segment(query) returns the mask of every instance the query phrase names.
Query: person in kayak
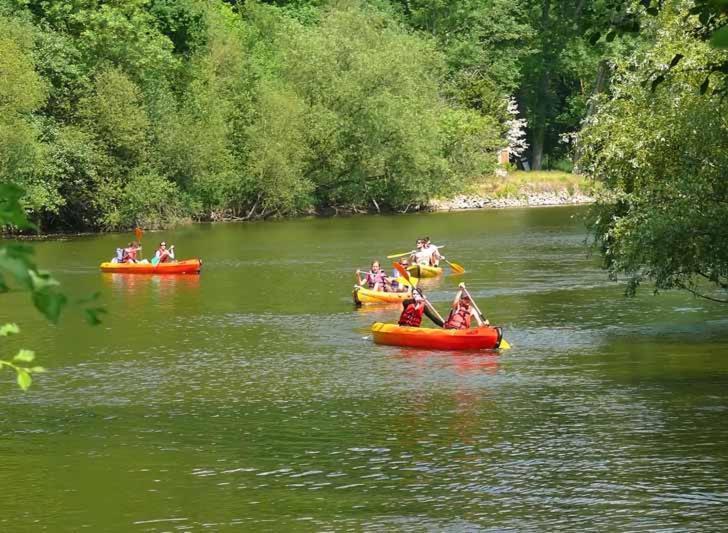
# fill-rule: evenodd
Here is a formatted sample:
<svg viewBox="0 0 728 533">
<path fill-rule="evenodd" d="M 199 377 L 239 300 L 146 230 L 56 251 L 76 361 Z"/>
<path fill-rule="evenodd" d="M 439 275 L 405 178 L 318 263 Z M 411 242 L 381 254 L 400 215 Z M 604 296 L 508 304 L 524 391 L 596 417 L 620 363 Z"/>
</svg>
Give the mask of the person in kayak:
<svg viewBox="0 0 728 533">
<path fill-rule="evenodd" d="M 357 274 L 359 285 L 377 291 L 382 291 L 389 292 L 391 288 L 389 279 L 384 271 L 380 267 L 380 262 L 376 260 L 372 262 L 370 270 L 362 280 L 361 276 L 362 272 L 357 270 Z"/>
<path fill-rule="evenodd" d="M 480 317 L 471 304 L 471 299 L 464 291 L 464 285 L 461 283 L 452 305 L 452 308 L 443 326 L 444 329 L 469 329 L 471 325 L 471 320 L 474 315 L 478 326 L 488 325 L 487 320 L 484 324 Z"/>
<path fill-rule="evenodd" d="M 442 257 L 437 246 L 431 243 L 430 237 L 426 236 L 424 239 L 424 249 L 428 251 L 430 255 L 429 258 L 429 264 L 434 267 L 438 267 L 440 261 Z"/>
<path fill-rule="evenodd" d="M 156 263 L 170 262 L 175 260 L 174 249 L 174 245 L 171 245 L 168 249 L 164 241 L 160 243 L 159 247 L 155 253 Z"/>
<path fill-rule="evenodd" d="M 417 239 L 416 244 L 416 249 L 414 253 L 410 256 L 410 259 L 413 264 L 424 265 L 430 266 L 430 262 L 431 250 L 425 248 L 425 239 Z"/>
<path fill-rule="evenodd" d="M 444 322 L 437 312 L 426 299 L 420 288 L 412 288 L 412 297 L 403 301 L 403 309 L 398 322 L 399 326 L 420 327 L 423 314 L 427 316 L 433 323 L 439 327 L 443 327 Z"/>
<path fill-rule="evenodd" d="M 392 274 L 390 285 L 392 292 L 408 292 L 411 286 L 406 283 L 400 283 L 401 275 L 399 271 L 395 268 Z M 406 270 L 410 265 L 409 261 L 405 256 L 399 259 L 399 264 Z"/>
<path fill-rule="evenodd" d="M 420 327 L 422 321 L 422 317 L 425 311 L 426 306 L 426 302 L 422 294 L 421 289 L 413 289 L 412 298 L 403 301 L 403 310 L 398 321 L 399 326 Z"/>
<path fill-rule="evenodd" d="M 142 248 L 137 242 L 130 242 L 124 250 L 123 252 L 122 261 L 124 263 L 134 263 L 138 262 L 137 255 Z"/>
</svg>

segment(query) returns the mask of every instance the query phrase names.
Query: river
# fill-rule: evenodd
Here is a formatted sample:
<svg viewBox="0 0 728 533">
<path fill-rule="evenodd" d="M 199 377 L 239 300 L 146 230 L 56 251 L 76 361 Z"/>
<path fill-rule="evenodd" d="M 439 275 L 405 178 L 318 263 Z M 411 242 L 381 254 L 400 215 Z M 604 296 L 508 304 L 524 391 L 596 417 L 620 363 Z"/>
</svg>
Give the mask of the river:
<svg viewBox="0 0 728 533">
<path fill-rule="evenodd" d="M 64 238 L 35 244 L 38 261 L 51 269 L 74 299 L 99 291 L 108 313 L 100 327 L 85 326 L 78 307 L 67 309 L 58 328 L 47 323 L 28 304 L 28 294 L 2 295 L 0 322 L 17 321 L 24 334 L 3 342 L 2 356 L 21 346 L 35 350 L 48 372 L 39 376 L 26 394 L 13 385 L 11 372 L 0 372 L 0 530 L 10 532 L 121 531 L 555 531 L 724 531 L 728 526 L 728 308 L 677 292 L 653 295 L 647 287 L 634 300 L 623 297 L 623 285 L 609 281 L 584 248 L 583 207 L 559 207 L 188 226 L 143 236 L 147 255 L 161 239 L 175 244 L 179 257 L 202 257 L 202 276 L 154 277 L 101 274 L 97 266 L 131 235 L 102 235 Z M 367 328 L 373 321 L 397 319 L 396 307 L 355 309 L 351 303 L 353 270 L 387 254 L 407 250 L 423 234 L 444 245 L 443 255 L 468 269 L 464 276 L 446 276 L 427 285 L 429 296 L 443 312 L 459 281 L 465 281 L 491 323 L 502 326 L 512 349 L 499 354 L 432 352 L 373 345 Z"/>
</svg>

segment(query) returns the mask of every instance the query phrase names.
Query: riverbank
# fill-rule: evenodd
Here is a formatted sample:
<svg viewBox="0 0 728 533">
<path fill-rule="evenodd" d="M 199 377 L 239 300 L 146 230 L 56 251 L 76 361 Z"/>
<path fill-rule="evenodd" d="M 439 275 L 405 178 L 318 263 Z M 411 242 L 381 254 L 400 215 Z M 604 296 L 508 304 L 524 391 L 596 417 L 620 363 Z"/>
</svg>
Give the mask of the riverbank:
<svg viewBox="0 0 728 533">
<path fill-rule="evenodd" d="M 571 205 L 589 204 L 595 202 L 595 186 L 583 176 L 557 171 L 515 171 L 502 176 L 491 177 L 476 185 L 471 192 L 457 195 L 449 199 L 435 199 L 430 204 L 430 209 L 437 211 L 447 211 L 469 209 Z"/>
<path fill-rule="evenodd" d="M 493 208 L 530 207 L 589 204 L 595 202 L 595 185 L 584 177 L 579 175 L 556 171 L 515 171 L 502 176 L 490 176 L 475 184 L 467 191 L 447 199 L 433 199 L 427 204 L 416 206 L 410 211 L 448 211 Z M 0 230 L 0 238 L 33 240 L 54 239 L 95 235 L 101 233 L 128 233 L 133 229 L 110 231 L 61 231 L 36 234 L 19 234 L 10 232 Z M 247 219 L 221 215 L 203 219 L 195 219 L 188 217 L 167 221 L 154 229 L 145 227 L 145 233 L 168 231 L 172 228 L 191 224 L 195 222 L 216 223 L 239 222 L 259 219 Z M 346 216 L 362 214 L 379 214 L 372 209 L 368 210 L 347 207 L 332 207 L 300 213 L 292 218 Z"/>
</svg>

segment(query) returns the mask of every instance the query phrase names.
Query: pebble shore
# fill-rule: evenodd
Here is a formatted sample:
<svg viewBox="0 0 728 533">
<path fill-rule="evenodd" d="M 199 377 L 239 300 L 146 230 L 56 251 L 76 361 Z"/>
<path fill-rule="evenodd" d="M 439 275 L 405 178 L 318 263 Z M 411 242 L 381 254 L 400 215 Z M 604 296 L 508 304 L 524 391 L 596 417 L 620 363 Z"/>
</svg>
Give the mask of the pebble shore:
<svg viewBox="0 0 728 533">
<path fill-rule="evenodd" d="M 554 192 L 525 192 L 516 197 L 483 197 L 467 195 L 462 195 L 449 199 L 433 200 L 430 204 L 431 209 L 437 211 L 447 211 L 471 209 L 494 208 L 525 207 L 589 204 L 595 202 L 594 198 L 579 192 L 571 193 L 566 190 Z"/>
</svg>

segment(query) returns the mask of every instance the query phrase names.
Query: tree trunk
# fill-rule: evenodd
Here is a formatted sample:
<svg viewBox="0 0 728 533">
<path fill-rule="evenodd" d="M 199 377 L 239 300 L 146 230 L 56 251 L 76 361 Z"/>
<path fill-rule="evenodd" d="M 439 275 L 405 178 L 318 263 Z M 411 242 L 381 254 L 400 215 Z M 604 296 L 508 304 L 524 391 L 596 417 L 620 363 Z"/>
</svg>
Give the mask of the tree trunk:
<svg viewBox="0 0 728 533">
<path fill-rule="evenodd" d="M 548 96 L 550 81 L 549 68 L 546 66 L 551 63 L 550 58 L 551 51 L 549 45 L 547 37 L 549 33 L 550 0 L 543 0 L 542 9 L 542 16 L 540 32 L 544 37 L 542 44 L 542 52 L 543 62 L 541 68 L 536 97 L 536 106 L 534 116 L 535 122 L 532 126 L 532 138 L 531 140 L 532 152 L 531 164 L 532 170 L 541 170 L 543 159 L 546 124 L 548 108 Z"/>
<path fill-rule="evenodd" d="M 609 66 L 606 60 L 601 60 L 598 65 L 594 87 L 591 95 L 592 99 L 589 101 L 586 112 L 586 119 L 595 112 L 595 105 L 593 97 L 605 91 L 607 87 L 609 79 Z"/>
</svg>

